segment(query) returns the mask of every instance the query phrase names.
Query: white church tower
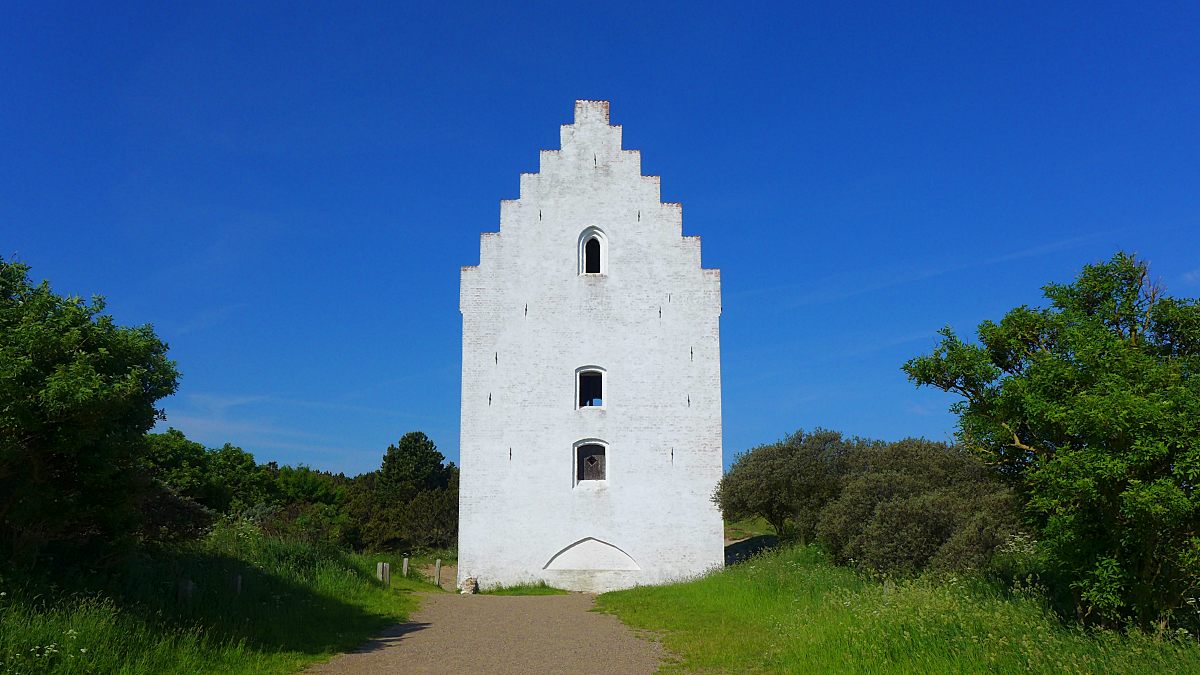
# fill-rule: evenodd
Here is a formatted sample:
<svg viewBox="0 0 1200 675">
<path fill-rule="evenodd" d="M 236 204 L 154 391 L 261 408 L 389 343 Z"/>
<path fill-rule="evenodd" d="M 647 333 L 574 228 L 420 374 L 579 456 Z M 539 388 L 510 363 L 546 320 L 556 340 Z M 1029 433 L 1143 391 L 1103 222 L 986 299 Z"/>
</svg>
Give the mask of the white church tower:
<svg viewBox="0 0 1200 675">
<path fill-rule="evenodd" d="M 719 269 L 702 269 L 699 237 L 682 236 L 681 204 L 660 202 L 660 178 L 641 175 L 639 151 L 621 149 L 622 127 L 610 125 L 608 101 L 576 101 L 574 124 L 561 126 L 561 150 L 542 150 L 539 172 L 520 176 L 520 199 L 501 201 L 499 232 L 482 233 L 479 265 L 461 269 L 460 310 L 463 315 L 459 582 L 474 576 L 482 588 L 543 580 L 553 587 L 596 592 L 686 578 L 724 564 L 721 514 L 710 498 L 722 472 L 719 324 L 721 306 Z"/>
</svg>

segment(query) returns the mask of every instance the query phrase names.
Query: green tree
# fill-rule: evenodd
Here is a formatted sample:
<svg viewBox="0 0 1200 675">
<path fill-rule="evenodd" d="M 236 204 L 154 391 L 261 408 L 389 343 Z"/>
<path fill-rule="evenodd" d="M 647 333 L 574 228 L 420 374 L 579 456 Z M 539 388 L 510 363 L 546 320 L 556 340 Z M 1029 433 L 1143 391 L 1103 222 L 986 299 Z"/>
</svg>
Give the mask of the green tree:
<svg viewBox="0 0 1200 675">
<path fill-rule="evenodd" d="M 182 432 L 170 427 L 165 433 L 154 433 L 146 435 L 147 451 L 142 459 L 149 474 L 175 490 L 179 495 L 219 511 L 218 504 L 223 501 L 219 486 L 214 483 L 210 463 L 209 451 L 201 444 L 187 439 Z"/>
<path fill-rule="evenodd" d="M 209 450 L 209 466 L 213 483 L 218 486 L 222 501 L 211 506 L 222 513 L 240 514 L 248 508 L 270 503 L 278 499 L 277 475 L 280 470 L 272 464 L 258 464 L 251 453 L 226 442 L 222 447 Z"/>
<path fill-rule="evenodd" d="M 414 431 L 405 434 L 397 444 L 392 445 L 386 450 L 379 473 L 376 488 L 388 499 L 401 501 L 411 499 L 422 491 L 446 488 L 451 474 L 444 464 L 445 458 L 437 449 L 435 444 L 423 432 Z"/>
<path fill-rule="evenodd" d="M 445 488 L 422 491 L 405 507 L 403 519 L 408 540 L 419 547 L 449 547 L 454 545 L 457 537 L 458 523 L 458 470 L 452 463 L 449 468 L 450 477 Z"/>
<path fill-rule="evenodd" d="M 444 463 L 444 457 L 424 433 L 417 431 L 406 434 L 386 451 L 379 470 L 354 478 L 347 487 L 345 506 L 350 522 L 346 528 L 347 538 L 370 550 L 396 550 L 420 547 L 452 545 L 457 537 L 458 487 L 458 471 L 453 463 Z"/>
<path fill-rule="evenodd" d="M 343 502 L 345 497 L 345 491 L 332 474 L 301 465 L 296 467 L 285 466 L 280 468 L 275 479 L 280 497 L 284 503 L 298 502 L 316 504 L 337 505 Z"/>
<path fill-rule="evenodd" d="M 165 433 L 146 435 L 147 451 L 143 460 L 150 476 L 161 481 L 180 495 L 220 514 L 240 513 L 248 507 L 269 503 L 291 497 L 285 489 L 281 495 L 280 472 L 306 470 L 286 468 L 273 471 L 271 467 L 257 464 L 251 454 L 228 443 L 217 449 L 210 449 L 197 442 L 187 439 L 181 431 L 170 427 Z"/>
<path fill-rule="evenodd" d="M 1147 264 L 1121 252 L 1105 263 L 1086 266 L 1074 283 L 1044 286 L 1049 308 L 1017 307 L 997 323 L 985 321 L 978 326 L 978 344 L 962 341 L 948 327 L 934 353 L 910 360 L 903 369 L 918 386 L 932 386 L 963 397 L 951 407 L 959 416 L 961 441 L 1011 476 L 1024 497 L 1027 512 L 1039 532 L 1039 545 L 1060 583 L 1070 590 L 1080 620 L 1109 625 L 1131 620 L 1144 627 L 1166 627 L 1172 618 L 1183 619 L 1185 601 L 1200 592 L 1200 495 L 1194 489 L 1200 477 L 1200 307 L 1196 300 L 1171 298 L 1149 280 Z"/>
<path fill-rule="evenodd" d="M 54 294 L 46 282 L 35 285 L 28 278 L 28 265 L 0 260 L 0 553 L 19 564 L 31 565 L 42 555 L 91 549 L 97 562 L 131 540 L 138 521 L 136 503 L 145 486 L 140 459 L 146 448 L 143 436 L 161 416 L 155 402 L 175 391 L 178 375 L 174 363 L 166 357 L 167 347 L 148 326 L 119 327 L 104 312 L 104 299 L 95 296 L 90 302 Z"/>
<path fill-rule="evenodd" d="M 781 538 L 795 536 L 805 543 L 814 535 L 818 515 L 823 507 L 838 494 L 845 455 L 860 441 L 845 441 L 839 432 L 817 429 L 810 433 L 798 431 L 775 443 L 759 446 L 740 455 L 718 484 L 713 499 L 728 520 L 757 516 L 764 518 Z"/>
</svg>

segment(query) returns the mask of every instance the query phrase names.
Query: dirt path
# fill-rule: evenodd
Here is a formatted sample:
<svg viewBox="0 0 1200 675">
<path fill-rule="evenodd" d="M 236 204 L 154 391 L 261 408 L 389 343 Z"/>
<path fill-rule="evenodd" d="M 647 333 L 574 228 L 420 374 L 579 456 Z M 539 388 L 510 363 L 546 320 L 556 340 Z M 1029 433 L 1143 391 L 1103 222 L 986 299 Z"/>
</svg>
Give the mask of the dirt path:
<svg viewBox="0 0 1200 675">
<path fill-rule="evenodd" d="M 657 644 L 639 639 L 613 616 L 589 611 L 594 603 L 594 596 L 587 594 L 547 596 L 502 596 L 439 594 L 421 594 L 421 606 L 408 623 L 395 626 L 353 653 L 343 655 L 310 669 L 308 673 L 369 674 L 398 673 L 653 673 L 657 668 L 663 652 Z"/>
</svg>

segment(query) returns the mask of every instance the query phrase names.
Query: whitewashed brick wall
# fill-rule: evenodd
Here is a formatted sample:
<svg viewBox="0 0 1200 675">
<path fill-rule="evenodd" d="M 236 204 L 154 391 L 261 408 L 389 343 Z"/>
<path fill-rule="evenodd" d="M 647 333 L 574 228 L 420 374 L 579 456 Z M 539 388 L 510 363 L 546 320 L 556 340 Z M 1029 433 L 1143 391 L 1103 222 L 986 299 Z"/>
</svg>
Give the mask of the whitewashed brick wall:
<svg viewBox="0 0 1200 675">
<path fill-rule="evenodd" d="M 699 237 L 681 237 L 682 206 L 660 202 L 659 177 L 641 175 L 639 151 L 621 149 L 621 126 L 610 126 L 608 101 L 576 101 L 574 124 L 561 126 L 561 149 L 541 152 L 539 173 L 520 176 L 520 199 L 501 201 L 500 231 L 482 234 L 479 265 L 462 268 L 460 307 L 463 318 L 459 580 L 474 575 L 483 587 L 544 580 L 552 586 L 595 592 L 686 578 L 723 564 L 722 522 L 710 496 L 722 472 L 719 319 L 721 311 L 719 270 L 701 268 Z M 607 480 L 575 484 L 574 445 L 584 438 L 606 442 Z M 608 244 L 607 275 L 579 275 L 579 235 L 589 226 L 604 231 Z M 587 364 L 607 369 L 603 409 L 576 409 L 575 372 Z"/>
</svg>

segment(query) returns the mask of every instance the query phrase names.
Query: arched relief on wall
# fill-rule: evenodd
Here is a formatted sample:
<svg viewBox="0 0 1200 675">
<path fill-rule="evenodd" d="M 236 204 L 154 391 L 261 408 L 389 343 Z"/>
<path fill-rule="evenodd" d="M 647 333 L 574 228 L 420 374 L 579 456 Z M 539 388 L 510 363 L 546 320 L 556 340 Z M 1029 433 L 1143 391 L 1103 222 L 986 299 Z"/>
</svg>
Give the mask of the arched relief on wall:
<svg viewBox="0 0 1200 675">
<path fill-rule="evenodd" d="M 584 571 L 634 571 L 642 569 L 627 553 L 612 544 L 591 537 L 587 537 L 573 543 L 554 554 L 544 566 L 543 570 Z"/>
</svg>

